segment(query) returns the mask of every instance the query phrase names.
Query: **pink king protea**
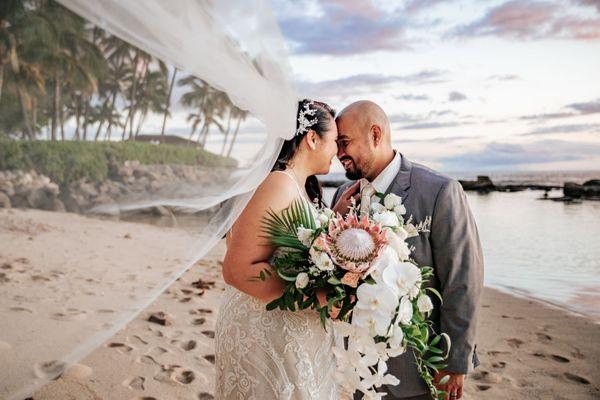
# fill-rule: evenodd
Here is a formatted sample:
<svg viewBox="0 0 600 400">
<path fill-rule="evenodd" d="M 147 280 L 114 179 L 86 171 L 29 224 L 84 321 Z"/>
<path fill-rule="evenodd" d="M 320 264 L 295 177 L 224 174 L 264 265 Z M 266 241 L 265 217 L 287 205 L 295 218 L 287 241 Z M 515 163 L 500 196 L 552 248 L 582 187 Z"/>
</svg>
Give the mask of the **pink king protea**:
<svg viewBox="0 0 600 400">
<path fill-rule="evenodd" d="M 327 245 L 325 249 L 336 264 L 343 269 L 353 273 L 362 273 L 366 271 L 370 268 L 372 263 L 378 256 L 383 247 L 387 244 L 385 233 L 378 225 L 370 222 L 366 216 L 359 220 L 355 213 L 350 212 L 345 220 L 339 215 L 330 221 L 329 230 L 329 234 L 326 238 Z"/>
</svg>

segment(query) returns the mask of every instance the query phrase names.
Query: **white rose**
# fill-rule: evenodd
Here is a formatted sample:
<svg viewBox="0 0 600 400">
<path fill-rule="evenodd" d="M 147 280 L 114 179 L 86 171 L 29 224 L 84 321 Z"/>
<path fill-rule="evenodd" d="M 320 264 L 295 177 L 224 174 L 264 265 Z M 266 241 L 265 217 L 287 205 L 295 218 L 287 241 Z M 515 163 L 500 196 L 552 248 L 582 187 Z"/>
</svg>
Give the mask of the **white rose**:
<svg viewBox="0 0 600 400">
<path fill-rule="evenodd" d="M 419 297 L 417 301 L 417 306 L 420 312 L 425 313 L 429 312 L 433 309 L 433 305 L 431 300 L 429 296 L 424 294 L 420 296 Z"/>
<path fill-rule="evenodd" d="M 403 204 L 399 204 L 394 207 L 393 210 L 399 218 L 402 218 L 403 215 L 406 214 L 407 211 L 404 205 Z"/>
<path fill-rule="evenodd" d="M 302 272 L 297 275 L 295 283 L 296 288 L 301 289 L 305 288 L 307 285 L 309 281 L 309 277 L 307 273 Z"/>
<path fill-rule="evenodd" d="M 385 207 L 389 210 L 394 210 L 395 207 L 401 204 L 402 198 L 392 193 L 389 194 L 384 197 L 384 203 Z"/>
<path fill-rule="evenodd" d="M 321 224 L 318 226 L 324 226 L 328 224 L 329 222 L 329 217 L 323 213 L 319 214 L 317 221 Z"/>
<path fill-rule="evenodd" d="M 413 315 L 413 307 L 411 301 L 406 296 L 401 298 L 400 304 L 398 312 L 398 316 L 397 323 L 405 325 L 410 325 Z"/>
<path fill-rule="evenodd" d="M 390 211 L 385 211 L 383 212 L 374 214 L 373 217 L 374 222 L 379 224 L 383 226 L 395 226 L 399 225 L 399 220 L 397 216 L 394 212 Z"/>
<path fill-rule="evenodd" d="M 378 203 L 372 203 L 371 206 L 371 211 L 374 213 L 380 213 L 386 211 L 386 209 L 382 204 Z"/>
<path fill-rule="evenodd" d="M 312 247 L 309 253 L 310 253 L 311 259 L 318 269 L 322 271 L 330 271 L 334 269 L 334 264 L 333 262 L 327 253 L 319 251 L 315 251 Z"/>
<path fill-rule="evenodd" d="M 310 246 L 312 242 L 312 238 L 314 231 L 310 229 L 307 229 L 302 227 L 298 227 L 297 230 L 297 237 L 301 243 L 308 247 L 310 247 Z"/>
</svg>

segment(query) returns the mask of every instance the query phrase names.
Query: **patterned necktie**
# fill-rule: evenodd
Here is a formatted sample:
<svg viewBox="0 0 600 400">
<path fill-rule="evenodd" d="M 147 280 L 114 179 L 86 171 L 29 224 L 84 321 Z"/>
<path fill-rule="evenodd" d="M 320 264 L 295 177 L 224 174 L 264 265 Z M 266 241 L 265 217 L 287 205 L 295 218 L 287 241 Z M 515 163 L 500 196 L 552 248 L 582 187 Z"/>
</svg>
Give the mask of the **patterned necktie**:
<svg viewBox="0 0 600 400">
<path fill-rule="evenodd" d="M 368 215 L 369 210 L 371 202 L 371 198 L 376 192 L 376 191 L 370 182 L 365 181 L 366 183 L 361 190 L 360 211 L 360 215 Z"/>
</svg>

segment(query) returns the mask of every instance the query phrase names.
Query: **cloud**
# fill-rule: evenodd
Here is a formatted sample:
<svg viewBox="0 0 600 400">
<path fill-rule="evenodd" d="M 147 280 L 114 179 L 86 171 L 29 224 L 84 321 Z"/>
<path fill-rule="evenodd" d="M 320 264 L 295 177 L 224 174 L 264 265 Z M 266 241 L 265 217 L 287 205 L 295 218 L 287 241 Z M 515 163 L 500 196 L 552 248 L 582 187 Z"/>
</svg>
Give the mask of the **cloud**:
<svg viewBox="0 0 600 400">
<path fill-rule="evenodd" d="M 521 79 L 518 75 L 510 74 L 507 74 L 503 75 L 493 75 L 487 78 L 487 80 L 496 81 L 504 81 L 521 80 Z"/>
<path fill-rule="evenodd" d="M 416 14 L 426 10 L 435 6 L 439 4 L 446 3 L 449 1 L 447 0 L 412 0 L 407 3 L 404 9 L 405 12 L 409 14 Z"/>
<path fill-rule="evenodd" d="M 456 112 L 447 109 L 443 110 L 433 110 L 425 114 L 417 114 L 395 113 L 388 116 L 389 119 L 392 124 L 398 123 L 419 122 L 424 122 L 431 121 L 438 117 L 449 115 L 456 115 Z"/>
<path fill-rule="evenodd" d="M 291 41 L 291 52 L 298 54 L 314 54 L 343 55 L 362 54 L 380 50 L 404 50 L 409 49 L 409 44 L 404 32 L 408 22 L 401 9 L 392 10 L 379 8 L 371 2 L 359 0 L 324 0 L 318 3 L 298 2 L 294 3 L 282 1 L 277 2 L 275 9 L 278 17 L 280 27 L 285 37 Z M 310 5 L 317 9 L 309 15 L 302 12 L 302 8 Z"/>
<path fill-rule="evenodd" d="M 600 1 L 596 0 L 574 0 L 574 3 L 583 6 L 588 6 L 595 7 L 600 13 Z"/>
<path fill-rule="evenodd" d="M 520 134 L 520 136 L 528 136 L 547 135 L 551 134 L 572 133 L 588 132 L 589 133 L 600 133 L 600 124 L 567 124 L 565 125 L 560 125 L 548 127 L 542 127 L 526 133 Z"/>
<path fill-rule="evenodd" d="M 402 126 L 401 129 L 413 130 L 426 129 L 433 129 L 444 128 L 455 127 L 469 124 L 468 123 L 462 122 L 422 122 L 424 123 L 419 123 Z"/>
<path fill-rule="evenodd" d="M 546 120 L 566 118 L 592 114 L 600 113 L 600 98 L 595 100 L 586 102 L 567 104 L 569 105 L 564 106 L 562 110 L 557 112 L 537 114 L 521 116 L 520 119 L 525 120 Z"/>
<path fill-rule="evenodd" d="M 600 39 L 600 18 L 585 18 L 578 16 L 565 14 L 565 8 L 558 4 L 545 1 L 523 0 L 513 0 L 489 9 L 485 15 L 469 24 L 457 27 L 450 32 L 449 36 L 464 37 L 496 36 L 521 39 L 535 39 L 558 38 L 581 40 L 593 40 Z"/>
<path fill-rule="evenodd" d="M 448 100 L 451 102 L 463 101 L 467 99 L 467 97 L 465 94 L 455 91 L 453 91 L 449 93 Z"/>
<path fill-rule="evenodd" d="M 596 157 L 600 152 L 600 144 L 591 142 L 579 142 L 556 140 L 544 140 L 526 144 L 514 144 L 499 142 L 493 142 L 486 144 L 482 149 L 442 158 L 438 160 L 444 165 L 444 170 L 493 169 L 515 167 L 521 165 L 542 164 L 567 161 L 579 161 Z"/>
<path fill-rule="evenodd" d="M 401 139 L 393 140 L 394 144 L 419 143 L 451 143 L 464 140 L 474 140 L 482 138 L 484 136 L 475 135 L 477 136 L 467 136 L 439 137 L 424 139 Z"/>
<path fill-rule="evenodd" d="M 318 82 L 298 82 L 298 86 L 302 91 L 319 98 L 326 96 L 345 95 L 351 94 L 356 95 L 363 93 L 375 92 L 389 88 L 396 84 L 401 84 L 418 85 L 445 82 L 445 72 L 437 70 L 424 70 L 416 73 L 404 75 L 359 74 L 337 79 Z"/>
<path fill-rule="evenodd" d="M 403 94 L 394 96 L 394 98 L 398 100 L 413 101 L 428 101 L 432 99 L 429 96 L 422 94 L 417 95 L 409 93 L 405 93 L 407 94 Z"/>
</svg>

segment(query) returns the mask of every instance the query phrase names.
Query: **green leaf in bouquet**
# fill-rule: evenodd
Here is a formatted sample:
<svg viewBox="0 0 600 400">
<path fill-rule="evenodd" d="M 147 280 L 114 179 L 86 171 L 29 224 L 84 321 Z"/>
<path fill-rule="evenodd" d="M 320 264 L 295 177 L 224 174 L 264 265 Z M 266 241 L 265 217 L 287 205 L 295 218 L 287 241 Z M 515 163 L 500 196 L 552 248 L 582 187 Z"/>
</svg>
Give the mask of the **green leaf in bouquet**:
<svg viewBox="0 0 600 400">
<path fill-rule="evenodd" d="M 266 306 L 267 311 L 271 311 L 279 307 L 280 302 L 281 298 L 278 298 L 268 303 Z"/>
<path fill-rule="evenodd" d="M 340 285 L 341 283 L 341 282 L 337 277 L 333 276 L 326 281 L 332 285 Z"/>
<path fill-rule="evenodd" d="M 432 292 L 435 296 L 439 298 L 440 302 L 444 303 L 443 302 L 443 299 L 441 294 L 440 294 L 438 290 L 432 287 L 427 287 L 425 290 Z"/>
<path fill-rule="evenodd" d="M 446 375 L 439 381 L 439 385 L 445 385 L 450 379 L 450 375 Z"/>
<path fill-rule="evenodd" d="M 297 274 L 293 275 L 285 272 L 281 269 L 278 269 L 277 272 L 278 274 L 283 280 L 291 282 L 295 282 Z"/>
<path fill-rule="evenodd" d="M 306 203 L 300 200 L 295 200 L 290 206 L 283 210 L 278 214 L 271 209 L 267 210 L 267 215 L 263 218 L 262 227 L 263 237 L 267 239 L 273 245 L 277 247 L 288 247 L 305 251 L 309 249 L 297 238 L 297 232 L 299 227 L 316 230 L 316 223 L 314 217 L 310 209 Z"/>
</svg>

